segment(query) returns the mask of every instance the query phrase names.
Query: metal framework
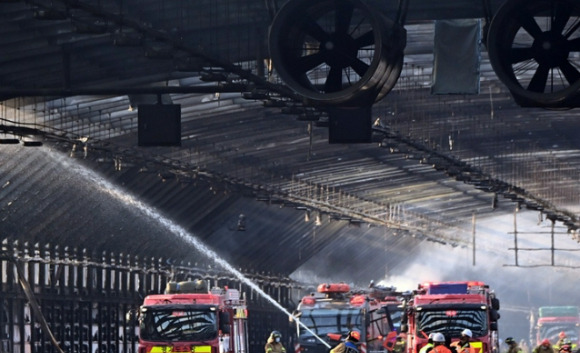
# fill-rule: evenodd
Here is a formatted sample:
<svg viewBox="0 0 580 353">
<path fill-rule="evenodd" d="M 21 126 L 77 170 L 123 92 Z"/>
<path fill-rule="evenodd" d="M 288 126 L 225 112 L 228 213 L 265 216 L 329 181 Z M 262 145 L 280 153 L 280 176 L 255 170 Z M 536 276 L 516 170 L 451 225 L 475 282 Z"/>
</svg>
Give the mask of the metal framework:
<svg viewBox="0 0 580 353">
<path fill-rule="evenodd" d="M 559 234 L 568 235 L 571 233 L 573 238 L 578 239 L 578 236 L 576 230 L 558 231 L 556 225 L 556 219 L 552 217 L 548 217 L 550 224 L 550 230 L 546 231 L 536 232 L 522 231 L 518 229 L 517 217 L 519 209 L 517 206 L 514 211 L 514 216 L 513 221 L 514 231 L 512 232 L 514 241 L 514 246 L 508 249 L 514 251 L 514 264 L 506 264 L 503 266 L 522 267 L 552 267 L 575 268 L 580 268 L 580 266 L 565 265 L 556 263 L 556 255 L 564 253 L 580 251 L 580 249 L 574 248 L 560 248 L 556 247 L 555 236 Z M 533 235 L 533 234 L 548 235 L 550 236 L 550 247 L 522 247 L 518 245 L 519 237 Z M 550 251 L 550 263 L 541 263 L 541 262 L 524 265 L 520 264 L 519 253 L 522 252 L 546 252 Z"/>
<path fill-rule="evenodd" d="M 238 288 L 247 298 L 251 314 L 250 327 L 250 350 L 260 350 L 273 327 L 288 333 L 288 320 L 285 314 L 275 308 L 268 299 L 251 290 L 242 280 L 220 270 L 212 269 L 211 265 L 199 266 L 190 264 L 172 265 L 161 259 L 153 258 L 141 259 L 125 254 L 92 254 L 86 249 L 64 249 L 48 244 L 20 244 L 16 241 L 4 240 L 0 254 L 1 291 L 0 310 L 0 352 L 23 353 L 51 353 L 55 352 L 96 353 L 136 352 L 138 340 L 138 327 L 123 319 L 128 311 L 139 306 L 144 296 L 150 293 L 162 293 L 168 281 L 201 278 L 211 286 L 226 286 Z M 290 280 L 273 274 L 249 273 L 247 279 L 259 285 L 262 290 L 284 307 L 289 308 L 295 306 L 291 298 L 300 296 L 301 287 Z M 286 340 L 292 335 L 284 334 Z"/>
</svg>

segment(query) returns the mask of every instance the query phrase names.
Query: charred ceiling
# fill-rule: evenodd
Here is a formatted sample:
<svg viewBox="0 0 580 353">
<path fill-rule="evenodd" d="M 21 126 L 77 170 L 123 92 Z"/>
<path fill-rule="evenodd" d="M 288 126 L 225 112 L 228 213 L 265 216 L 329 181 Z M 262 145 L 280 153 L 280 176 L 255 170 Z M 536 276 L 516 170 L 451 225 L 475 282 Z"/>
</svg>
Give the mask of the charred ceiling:
<svg viewBox="0 0 580 353">
<path fill-rule="evenodd" d="M 427 240 L 454 246 L 470 246 L 474 219 L 492 219 L 526 209 L 549 219 L 575 241 L 578 225 L 580 147 L 575 134 L 579 123 L 577 109 L 522 107 L 513 95 L 515 89 L 497 78 L 484 45 L 480 45 L 479 93 L 435 95 L 430 91 L 434 72 L 435 20 L 480 17 L 485 25 L 487 5 L 495 14 L 500 3 L 460 0 L 434 6 L 430 1 L 409 1 L 404 24 L 404 46 L 394 62 L 389 51 L 379 51 L 378 60 L 390 63 L 379 76 L 369 75 L 347 87 L 321 84 L 311 77 L 294 82 L 317 91 L 299 90 L 283 81 L 272 63 L 268 43 L 273 18 L 286 2 L 268 1 L 79 1 L 13 1 L 0 3 L 0 91 L 3 140 L 20 144 L 1 146 L 3 219 L 2 237 L 18 238 L 28 242 L 55 242 L 104 251 L 137 252 L 145 256 L 184 258 L 200 251 L 180 235 L 167 240 L 168 230 L 142 213 L 132 213 L 123 192 L 132 195 L 214 248 L 238 266 L 289 273 L 310 260 L 335 241 L 360 237 L 369 247 L 362 257 L 384 250 L 384 237 L 392 237 L 395 251 L 410 252 L 416 244 Z M 373 93 L 380 97 L 372 106 L 372 143 L 330 144 L 327 100 L 342 102 L 367 82 L 386 84 Z M 139 147 L 139 105 L 180 105 L 179 145 Z M 387 2 L 354 3 L 354 16 L 364 17 L 368 8 L 378 8 L 389 21 L 401 21 L 398 5 Z M 314 16 L 330 17 L 344 8 L 309 8 L 309 3 L 298 1 Z M 577 67 L 576 48 L 569 48 L 571 66 Z M 26 149 L 24 144 L 44 144 L 37 150 Z M 536 92 L 523 91 L 525 98 L 537 98 Z M 336 61 L 339 66 L 357 65 L 350 61 Z M 390 30 L 369 20 L 367 26 Z M 294 55 L 285 46 L 278 55 Z M 559 93 L 567 97 L 573 86 Z M 80 171 L 77 164 L 87 166 L 89 171 Z M 297 78 L 290 69 L 285 78 Z M 298 35 L 303 28 L 288 28 Z M 395 78 L 381 79 L 395 72 Z"/>
</svg>

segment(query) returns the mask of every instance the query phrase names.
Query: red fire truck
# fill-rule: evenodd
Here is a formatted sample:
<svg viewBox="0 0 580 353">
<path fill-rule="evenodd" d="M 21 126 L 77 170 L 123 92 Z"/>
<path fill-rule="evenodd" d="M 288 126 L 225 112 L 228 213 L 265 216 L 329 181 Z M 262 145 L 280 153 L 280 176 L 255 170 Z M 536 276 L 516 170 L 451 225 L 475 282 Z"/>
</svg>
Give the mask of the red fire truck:
<svg viewBox="0 0 580 353">
<path fill-rule="evenodd" d="M 405 313 L 401 330 L 407 332 L 407 353 L 417 353 L 427 342 L 429 333 L 441 333 L 452 342 L 458 341 L 461 333 L 465 328 L 472 331 L 471 348 L 472 353 L 499 353 L 498 332 L 499 300 L 485 283 L 477 281 L 466 281 L 464 282 L 432 282 L 419 284 L 418 288 L 405 304 Z"/>
<path fill-rule="evenodd" d="M 563 331 L 566 335 L 567 339 L 571 341 L 573 350 L 576 351 L 580 337 L 580 308 L 576 306 L 546 306 L 538 308 L 538 318 L 533 328 L 532 326 L 533 336 L 533 342 L 538 345 L 544 339 L 549 339 L 554 345 L 559 339 L 558 335 Z"/>
<path fill-rule="evenodd" d="M 185 353 L 248 353 L 247 316 L 247 309 L 245 301 L 240 298 L 239 290 L 224 288 L 214 288 L 208 291 L 205 281 L 193 281 L 168 283 L 165 293 L 146 296 L 138 313 L 130 314 L 139 321 L 139 346 L 138 353 L 172 353 L 176 352 Z"/>
<path fill-rule="evenodd" d="M 346 338 L 349 331 L 356 329 L 361 333 L 360 347 L 361 353 L 381 352 L 386 353 L 387 349 L 385 343 L 387 339 L 391 339 L 397 334 L 396 330 L 397 316 L 400 317 L 401 311 L 394 288 L 374 286 L 364 290 L 352 290 L 347 283 L 324 283 L 317 286 L 317 291 L 303 297 L 293 315 L 296 320 L 296 344 L 294 348 L 296 353 L 325 353 Z"/>
</svg>

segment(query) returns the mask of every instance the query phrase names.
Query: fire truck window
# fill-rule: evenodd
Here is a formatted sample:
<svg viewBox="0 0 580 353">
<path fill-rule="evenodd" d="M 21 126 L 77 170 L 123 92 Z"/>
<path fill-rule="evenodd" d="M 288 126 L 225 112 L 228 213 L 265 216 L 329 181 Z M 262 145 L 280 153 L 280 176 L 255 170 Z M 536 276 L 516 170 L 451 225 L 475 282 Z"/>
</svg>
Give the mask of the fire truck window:
<svg viewBox="0 0 580 353">
<path fill-rule="evenodd" d="M 454 310 L 421 311 L 416 314 L 417 326 L 417 335 L 421 332 L 438 332 L 442 333 L 447 337 L 459 337 L 462 330 L 469 329 L 472 331 L 474 336 L 482 336 L 487 334 L 487 313 L 485 310 L 471 309 L 452 309 Z"/>
<path fill-rule="evenodd" d="M 388 305 L 389 314 L 391 315 L 391 319 L 393 323 L 394 327 L 394 329 L 398 332 L 400 332 L 400 328 L 403 317 L 403 310 L 397 305 Z"/>
<path fill-rule="evenodd" d="M 345 333 L 354 328 L 361 328 L 362 316 L 359 309 L 332 309 L 334 310 L 325 309 L 321 310 L 313 309 L 311 310 L 303 310 L 300 318 L 301 322 L 318 335 L 323 335 L 329 333 Z M 302 336 L 311 336 L 312 334 L 301 326 L 300 326 Z"/>
<path fill-rule="evenodd" d="M 154 309 L 150 308 L 142 313 L 140 327 L 140 334 L 143 339 L 147 340 L 164 341 L 162 340 L 175 341 L 190 341 L 211 339 L 217 337 L 218 333 L 216 315 L 215 311 L 203 310 L 179 309 L 164 308 Z"/>
<path fill-rule="evenodd" d="M 543 339 L 543 338 L 547 338 L 554 342 L 558 341 L 558 334 L 563 331 L 566 333 L 567 338 L 576 343 L 579 339 L 578 334 L 578 330 L 574 323 L 564 324 L 566 323 L 543 323 L 539 330 L 539 337 Z"/>
</svg>

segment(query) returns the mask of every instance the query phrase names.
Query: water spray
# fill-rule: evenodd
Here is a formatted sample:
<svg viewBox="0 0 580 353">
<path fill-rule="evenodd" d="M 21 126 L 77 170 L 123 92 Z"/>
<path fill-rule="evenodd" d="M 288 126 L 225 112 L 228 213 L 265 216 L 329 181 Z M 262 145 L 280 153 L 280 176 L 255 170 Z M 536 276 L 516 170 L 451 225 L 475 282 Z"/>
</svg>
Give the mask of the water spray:
<svg viewBox="0 0 580 353">
<path fill-rule="evenodd" d="M 217 253 L 209 248 L 186 230 L 169 219 L 163 216 L 152 207 L 145 204 L 123 190 L 122 190 L 106 180 L 93 171 L 80 165 L 71 163 L 68 159 L 59 158 L 59 161 L 68 167 L 76 169 L 82 177 L 94 182 L 101 192 L 108 194 L 114 198 L 123 202 L 124 204 L 132 206 L 137 209 L 149 218 L 154 220 L 174 234 L 178 236 L 195 247 L 199 251 L 216 262 L 266 299 L 305 329 L 328 348 L 332 348 L 329 344 L 272 298 L 259 287 L 226 261 L 219 257 Z"/>
</svg>

